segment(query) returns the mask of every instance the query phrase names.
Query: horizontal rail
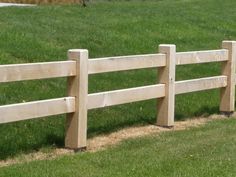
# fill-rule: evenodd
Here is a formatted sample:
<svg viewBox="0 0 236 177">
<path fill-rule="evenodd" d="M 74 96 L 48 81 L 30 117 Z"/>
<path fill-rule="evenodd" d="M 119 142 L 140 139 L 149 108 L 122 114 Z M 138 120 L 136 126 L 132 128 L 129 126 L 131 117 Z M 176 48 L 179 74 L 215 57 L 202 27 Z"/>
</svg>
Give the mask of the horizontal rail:
<svg viewBox="0 0 236 177">
<path fill-rule="evenodd" d="M 162 67 L 166 65 L 166 58 L 165 54 L 150 54 L 146 55 L 140 55 L 128 56 L 112 57 L 104 58 L 90 59 L 88 65 L 88 73 L 91 74 L 101 73 L 119 71 L 136 69 L 147 68 L 158 67 Z"/>
<path fill-rule="evenodd" d="M 73 97 L 64 97 L 66 98 L 61 98 L 48 100 L 36 101 L 32 102 L 15 104 L 0 106 L 0 123 L 6 123 L 35 118 L 48 116 L 75 112 L 75 98 Z"/>
<path fill-rule="evenodd" d="M 165 96 L 165 85 L 163 84 L 157 84 L 155 85 L 145 86 L 134 88 L 125 89 L 112 91 L 103 92 L 90 94 L 88 96 L 88 109 L 92 109 L 97 108 L 104 107 L 121 104 L 139 101 L 163 97 Z"/>
<path fill-rule="evenodd" d="M 194 64 L 202 63 L 215 62 L 227 61 L 228 59 L 228 50 L 222 49 L 223 50 L 218 50 L 202 51 L 184 52 L 180 52 L 176 53 L 176 65 Z"/>
<path fill-rule="evenodd" d="M 227 76 L 217 76 L 213 77 L 204 78 L 189 80 L 181 81 L 177 81 L 175 87 L 175 94 L 180 94 L 192 92 L 207 90 L 212 89 L 226 87 L 227 85 Z"/>
<path fill-rule="evenodd" d="M 76 62 L 74 61 L 60 61 L 56 62 L 45 62 L 41 63 L 23 64 L 2 65 L 0 65 L 0 83 L 2 82 L 6 82 L 19 81 L 26 80 L 41 79 L 50 78 L 61 77 L 72 76 L 76 75 Z"/>
</svg>

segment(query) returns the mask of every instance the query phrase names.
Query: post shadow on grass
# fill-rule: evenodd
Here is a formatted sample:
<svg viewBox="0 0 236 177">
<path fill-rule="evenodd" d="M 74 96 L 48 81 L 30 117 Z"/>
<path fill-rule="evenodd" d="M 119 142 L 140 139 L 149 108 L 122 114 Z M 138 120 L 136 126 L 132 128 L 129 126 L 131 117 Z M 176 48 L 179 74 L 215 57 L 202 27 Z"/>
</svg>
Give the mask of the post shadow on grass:
<svg viewBox="0 0 236 177">
<path fill-rule="evenodd" d="M 179 112 L 175 113 L 175 121 L 182 121 L 187 119 L 185 118 L 190 118 L 194 116 L 195 117 L 205 117 L 209 116 L 213 114 L 220 114 L 219 107 L 215 106 L 215 107 L 204 106 L 202 107 L 198 110 L 192 113 L 193 114 L 189 116 L 189 117 L 185 115 L 187 114 L 183 114 Z"/>
<path fill-rule="evenodd" d="M 36 151 L 46 147 L 55 148 L 64 148 L 65 129 L 63 127 L 66 119 L 44 119 L 40 121 L 40 120 L 33 120 L 18 122 L 10 124 L 5 124 L 0 126 L 0 161 L 21 154 L 25 154 Z M 107 134 L 121 129 L 134 126 L 145 125 L 150 124 L 155 125 L 156 121 L 155 110 L 152 115 L 146 114 L 141 114 L 137 116 L 133 112 L 122 120 L 119 120 L 120 115 L 115 116 L 111 122 L 105 122 L 104 120 L 109 120 L 108 113 L 102 123 L 98 125 L 93 125 L 97 122 L 88 122 L 88 138 L 103 134 Z M 207 116 L 213 114 L 219 113 L 219 107 L 212 107 L 204 106 L 189 116 Z M 175 121 L 183 120 L 190 117 L 178 112 L 175 115 Z M 60 121 L 48 127 L 47 125 L 56 121 Z M 43 125 L 36 125 L 41 123 Z M 96 119 L 93 116 L 92 119 Z M 26 131 L 22 131 L 23 128 Z M 152 106 L 155 107 L 155 105 Z"/>
<path fill-rule="evenodd" d="M 65 129 L 61 129 L 61 133 L 53 133 L 53 131 L 46 128 L 44 130 L 36 129 L 35 126 L 31 127 L 27 124 L 35 124 L 39 123 L 40 119 L 38 120 L 32 120 L 19 122 L 8 124 L 4 124 L 0 126 L 0 160 L 4 160 L 21 154 L 25 154 L 29 153 L 36 152 L 43 148 L 64 148 Z M 115 123 L 109 126 L 106 123 L 101 126 L 94 127 L 88 126 L 88 137 L 92 137 L 101 134 L 105 134 L 113 132 L 123 128 L 147 123 L 147 118 L 142 116 L 132 120 L 128 119 L 124 121 Z M 20 131 L 26 128 L 27 126 L 27 131 Z M 46 120 L 45 125 L 49 122 Z"/>
<path fill-rule="evenodd" d="M 50 135 L 47 135 L 44 142 L 38 141 L 40 142 L 34 143 L 30 143 L 26 144 L 22 142 L 18 142 L 18 143 L 13 145 L 14 141 L 14 139 L 13 137 L 8 139 L 8 142 L 5 144 L 1 144 L 0 147 L 1 151 L 0 152 L 0 160 L 4 160 L 8 158 L 10 158 L 16 156 L 20 154 L 25 154 L 39 151 L 40 149 L 44 147 L 48 147 L 52 148 L 55 147 L 60 148 L 64 147 L 64 137 L 53 134 L 48 134 Z M 18 135 L 14 135 L 12 136 L 16 136 Z M 34 136 L 33 134 L 32 136 Z"/>
<path fill-rule="evenodd" d="M 156 125 L 156 106 L 155 101 L 153 102 L 148 102 L 151 104 L 145 104 L 144 102 L 143 107 L 143 109 L 147 109 L 145 113 L 137 114 L 136 115 L 135 111 L 131 112 L 131 115 L 126 115 L 125 119 L 117 121 L 115 120 L 121 118 L 121 115 L 117 115 L 111 122 L 107 122 L 103 120 L 103 124 L 97 125 L 100 122 L 94 122 L 90 120 L 88 128 L 88 137 L 90 138 L 100 134 L 105 134 L 109 133 L 128 127 L 144 125 L 152 124 L 150 125 Z M 186 113 L 186 112 L 182 114 L 182 113 L 177 110 L 175 112 L 175 121 L 180 121 L 185 120 L 192 117 L 206 117 L 212 114 L 218 114 L 220 113 L 219 108 L 218 106 L 202 106 L 194 112 Z M 134 110 L 138 111 L 138 109 L 135 109 L 141 105 L 143 105 L 138 103 L 136 106 L 128 105 L 130 106 L 132 110 Z M 105 117 L 106 120 L 109 120 L 109 114 L 106 114 Z M 96 116 L 93 115 L 89 118 L 95 119 Z M 187 106 L 186 109 L 190 109 Z M 188 106 L 191 107 L 192 105 Z M 120 110 L 123 111 L 125 110 Z"/>
<path fill-rule="evenodd" d="M 26 154 L 32 152 L 37 151 L 42 148 L 47 147 L 64 147 L 64 121 L 62 117 L 57 117 L 57 119 L 53 118 L 49 118 L 33 120 L 22 121 L 18 122 L 3 124 L 0 125 L 0 160 L 6 159 L 12 157 L 22 154 Z"/>
<path fill-rule="evenodd" d="M 107 124 L 103 124 L 103 125 L 97 127 L 95 126 L 89 126 L 88 129 L 88 138 L 91 138 L 97 136 L 97 135 L 108 134 L 119 130 L 122 129 L 135 126 L 138 126 L 150 124 L 155 124 L 155 119 L 154 117 L 150 117 L 138 116 L 139 117 L 135 117 L 135 119 L 129 120 L 131 119 L 126 119 L 126 121 L 121 122 L 117 122 L 113 124 L 109 124 L 109 127 Z"/>
</svg>

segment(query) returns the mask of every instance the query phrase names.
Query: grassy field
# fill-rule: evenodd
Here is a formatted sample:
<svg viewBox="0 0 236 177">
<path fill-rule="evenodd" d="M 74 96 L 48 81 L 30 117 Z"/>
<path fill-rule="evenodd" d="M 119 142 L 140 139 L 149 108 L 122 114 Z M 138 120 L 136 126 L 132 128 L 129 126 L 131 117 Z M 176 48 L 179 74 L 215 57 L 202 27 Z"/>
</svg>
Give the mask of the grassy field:
<svg viewBox="0 0 236 177">
<path fill-rule="evenodd" d="M 220 176 L 234 177 L 236 172 L 235 164 L 236 162 L 236 138 L 235 133 L 236 119 L 227 120 L 223 120 L 211 122 L 200 128 L 193 128 L 188 130 L 173 132 L 167 132 L 157 135 L 125 141 L 119 146 L 95 153 L 81 153 L 74 155 L 61 157 L 53 160 L 45 161 L 36 161 L 28 163 L 1 168 L 0 172 L 0 176 L 35 177 L 39 176 L 52 177 L 94 177 L 98 176 L 107 177 L 114 176 L 121 177 L 128 176 L 132 177 L 139 176 L 146 176 L 153 177 L 160 176 L 203 177 L 207 176 L 211 177 Z"/>
<path fill-rule="evenodd" d="M 176 1 L 170 0 L 162 1 L 115 1 L 91 3 L 86 9 L 79 6 L 42 6 L 27 8 L 8 7 L 0 9 L 0 64 L 66 60 L 66 50 L 73 48 L 84 48 L 89 50 L 91 58 L 98 57 L 149 53 L 156 53 L 159 44 L 166 43 L 177 44 L 177 51 L 184 51 L 220 48 L 222 39 L 236 40 L 236 23 L 235 0 L 227 0 L 223 1 L 217 0 L 180 0 Z M 64 146 L 64 130 L 65 120 L 64 115 L 47 118 L 0 125 L 0 160 L 19 154 L 41 149 L 47 147 Z M 124 127 L 144 124 L 155 123 L 156 117 L 156 100 L 148 101 L 89 111 L 88 120 L 88 133 L 89 137 L 118 130 Z M 46 80 L 18 82 L 0 85 L 0 105 L 66 96 L 66 79 L 50 79 Z M 95 75 L 89 78 L 89 93 L 93 92 L 152 84 L 156 83 L 156 69 L 143 70 Z M 219 90 L 214 90 L 198 93 L 176 96 L 176 120 L 185 119 L 189 117 L 218 113 L 219 97 Z M 203 65 L 193 65 L 177 67 L 177 80 L 220 75 L 220 64 L 205 64 Z"/>
</svg>

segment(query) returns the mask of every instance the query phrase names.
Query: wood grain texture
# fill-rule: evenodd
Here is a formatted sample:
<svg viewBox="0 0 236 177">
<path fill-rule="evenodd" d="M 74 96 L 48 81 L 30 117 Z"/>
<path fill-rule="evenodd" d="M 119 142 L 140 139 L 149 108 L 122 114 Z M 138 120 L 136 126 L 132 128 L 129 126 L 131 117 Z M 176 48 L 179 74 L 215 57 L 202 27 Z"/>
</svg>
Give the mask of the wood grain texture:
<svg viewBox="0 0 236 177">
<path fill-rule="evenodd" d="M 87 143 L 87 106 L 88 84 L 88 52 L 87 50 L 79 49 L 73 49 L 68 51 L 68 56 L 69 60 L 77 61 L 76 62 L 76 76 L 72 77 L 69 77 L 68 82 L 68 95 L 71 96 L 75 97 L 75 105 L 76 109 L 75 113 L 67 114 L 66 125 L 66 129 L 65 146 L 68 148 L 72 149 L 76 149 L 85 148 Z"/>
<path fill-rule="evenodd" d="M 19 81 L 28 80 L 39 79 L 52 78 L 59 77 L 74 76 L 76 73 L 76 62 L 72 61 L 61 61 L 57 62 L 52 62 L 24 64 L 3 65 L 0 65 L 0 82 L 8 82 Z"/>
<path fill-rule="evenodd" d="M 222 46 L 223 48 L 228 50 L 229 52 L 228 61 L 222 63 L 222 75 L 226 75 L 228 79 L 227 80 L 227 87 L 221 89 L 220 110 L 221 112 L 230 113 L 234 112 L 235 106 L 235 73 L 236 55 L 236 41 L 223 41 Z"/>
<path fill-rule="evenodd" d="M 130 70 L 135 69 L 148 68 L 161 67 L 166 65 L 166 58 L 164 54 L 149 54 L 147 55 L 140 55 L 128 56 L 112 57 L 95 59 L 91 59 L 89 60 L 88 69 L 88 73 L 91 74 L 101 73 L 119 71 Z"/>
<path fill-rule="evenodd" d="M 175 74 L 176 64 L 175 66 L 176 58 L 176 46 L 174 45 L 160 45 L 159 48 L 160 53 L 166 54 L 166 66 L 158 69 L 159 73 L 158 75 L 159 79 L 159 83 L 164 84 L 165 84 L 165 97 L 163 98 L 158 99 L 157 112 L 157 125 L 162 126 L 173 126 L 174 124 L 174 117 L 175 97 Z"/>
<path fill-rule="evenodd" d="M 91 109 L 104 107 L 121 104 L 139 101 L 163 97 L 165 96 L 165 85 L 163 84 L 158 84 L 156 85 L 152 85 L 134 88 L 133 88 L 118 90 L 104 92 L 89 94 L 88 97 L 88 109 Z"/>
<path fill-rule="evenodd" d="M 227 76 L 216 76 L 214 77 L 203 78 L 197 79 L 187 80 L 181 81 L 177 81 L 175 87 L 175 94 L 180 94 L 193 92 L 206 90 L 218 88 L 223 88 L 227 86 Z"/>
<path fill-rule="evenodd" d="M 218 62 L 227 61 L 228 59 L 228 50 L 222 49 L 221 50 L 217 50 L 201 51 L 183 52 L 178 52 L 176 55 L 176 65 L 197 64 L 204 63 L 214 62 Z"/>
<path fill-rule="evenodd" d="M 30 102 L 25 103 L 13 104 L 2 106 L 0 106 L 0 123 L 6 123 L 24 120 L 42 117 L 61 114 L 67 113 L 71 113 L 75 111 L 75 98 L 73 97 L 64 97 L 66 98 L 61 98 L 46 100 Z"/>
</svg>

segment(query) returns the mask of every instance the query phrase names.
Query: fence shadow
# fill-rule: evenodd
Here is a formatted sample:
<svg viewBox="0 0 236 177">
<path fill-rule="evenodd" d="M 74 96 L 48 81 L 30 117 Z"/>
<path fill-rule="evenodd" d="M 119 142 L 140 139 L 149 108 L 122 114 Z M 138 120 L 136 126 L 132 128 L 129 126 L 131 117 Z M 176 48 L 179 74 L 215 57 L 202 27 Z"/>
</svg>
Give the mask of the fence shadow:
<svg viewBox="0 0 236 177">
<path fill-rule="evenodd" d="M 63 148 L 64 146 L 65 129 L 62 126 L 65 122 L 63 118 L 58 119 L 50 119 L 46 118 L 42 119 L 44 123 L 41 127 L 41 130 L 35 127 L 41 120 L 33 120 L 1 125 L 0 132 L 1 143 L 0 146 L 0 160 L 4 160 L 21 154 L 25 154 L 38 151 L 43 148 Z M 134 116 L 131 118 L 127 118 L 119 122 L 119 121 L 101 124 L 97 126 L 91 125 L 96 122 L 89 122 L 88 129 L 88 137 L 91 138 L 98 135 L 111 133 L 124 128 L 135 126 L 146 125 L 150 124 L 154 125 L 156 122 L 156 116 L 149 116 L 142 115 L 138 116 Z M 198 117 L 199 116 L 205 117 L 210 115 L 219 113 L 219 109 L 217 106 L 213 107 L 203 106 L 197 111 L 193 113 L 191 117 Z M 175 120 L 177 121 L 184 120 L 189 117 L 184 116 L 186 115 L 179 113 L 175 113 Z M 55 129 L 48 128 L 46 124 L 50 124 L 55 121 L 55 125 L 51 125 Z M 25 131 L 21 132 L 20 129 L 25 129 Z M 109 119 L 107 116 L 105 119 Z"/>
<path fill-rule="evenodd" d="M 220 113 L 219 109 L 220 108 L 216 106 L 214 107 L 204 106 L 202 107 L 198 110 L 193 113 L 190 117 L 186 117 L 186 115 L 184 114 L 179 113 L 181 112 L 175 113 L 175 120 L 177 121 L 181 121 L 194 117 L 207 117 L 213 114 L 218 114 Z"/>
</svg>

